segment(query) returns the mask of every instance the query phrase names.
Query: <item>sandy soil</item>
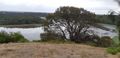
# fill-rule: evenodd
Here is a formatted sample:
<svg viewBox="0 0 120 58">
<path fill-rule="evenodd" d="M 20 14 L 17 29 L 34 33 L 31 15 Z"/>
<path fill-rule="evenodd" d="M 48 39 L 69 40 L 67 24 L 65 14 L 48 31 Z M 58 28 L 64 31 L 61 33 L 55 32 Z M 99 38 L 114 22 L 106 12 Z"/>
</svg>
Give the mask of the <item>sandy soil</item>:
<svg viewBox="0 0 120 58">
<path fill-rule="evenodd" d="M 74 44 L 53 44 L 37 43 L 11 43 L 7 44 L 0 44 L 0 58 L 120 58 L 120 56 L 118 55 L 112 55 L 108 54 L 105 50 L 105 48 L 95 47 L 90 46 L 86 45 Z"/>
</svg>

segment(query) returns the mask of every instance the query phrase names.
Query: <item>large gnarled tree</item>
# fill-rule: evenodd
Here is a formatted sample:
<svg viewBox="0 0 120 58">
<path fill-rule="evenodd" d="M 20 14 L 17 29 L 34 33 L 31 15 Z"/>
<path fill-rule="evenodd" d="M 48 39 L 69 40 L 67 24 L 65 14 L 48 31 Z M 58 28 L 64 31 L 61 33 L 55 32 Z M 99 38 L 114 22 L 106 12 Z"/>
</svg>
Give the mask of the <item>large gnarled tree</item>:
<svg viewBox="0 0 120 58">
<path fill-rule="evenodd" d="M 70 7 L 62 7 L 58 8 L 55 12 L 56 13 L 49 14 L 47 17 L 46 23 L 44 25 L 47 30 L 48 31 L 53 32 L 62 36 L 62 38 L 67 39 L 69 38 L 70 40 L 75 41 L 81 41 L 83 39 L 84 35 L 88 34 L 88 28 L 90 28 L 90 26 L 96 26 L 97 24 L 97 20 L 95 18 L 96 15 L 95 14 L 88 11 L 82 8 Z"/>
</svg>

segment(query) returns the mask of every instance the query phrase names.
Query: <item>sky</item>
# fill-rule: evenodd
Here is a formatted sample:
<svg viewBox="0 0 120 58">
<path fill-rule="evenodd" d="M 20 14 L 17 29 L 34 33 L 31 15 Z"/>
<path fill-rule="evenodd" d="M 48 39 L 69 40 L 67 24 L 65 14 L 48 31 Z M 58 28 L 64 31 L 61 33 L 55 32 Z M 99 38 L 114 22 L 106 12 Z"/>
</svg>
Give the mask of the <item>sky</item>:
<svg viewBox="0 0 120 58">
<path fill-rule="evenodd" d="M 113 0 L 0 0 L 0 11 L 13 11 L 28 12 L 47 12 L 52 13 L 58 8 L 61 6 L 72 6 L 80 8 L 83 8 L 89 11 L 93 12 L 97 14 L 107 14 L 108 12 L 108 11 L 112 10 L 119 11 L 120 9 L 120 8 L 117 3 Z"/>
</svg>

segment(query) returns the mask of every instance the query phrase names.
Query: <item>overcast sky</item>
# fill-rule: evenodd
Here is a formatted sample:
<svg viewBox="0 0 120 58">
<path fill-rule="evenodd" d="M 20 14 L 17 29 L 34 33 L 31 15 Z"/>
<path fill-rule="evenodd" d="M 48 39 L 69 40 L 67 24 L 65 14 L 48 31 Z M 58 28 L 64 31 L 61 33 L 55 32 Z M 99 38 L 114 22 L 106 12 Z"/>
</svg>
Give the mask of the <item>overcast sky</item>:
<svg viewBox="0 0 120 58">
<path fill-rule="evenodd" d="M 53 12 L 57 9 L 55 8 L 57 8 L 61 6 L 73 6 L 81 8 L 81 7 L 86 9 L 97 14 L 105 14 L 110 10 L 112 10 L 119 11 L 120 9 L 117 3 L 112 0 L 0 0 L 0 11 L 22 11 L 27 12 L 25 11 L 30 12 L 50 12 L 48 13 Z"/>
</svg>

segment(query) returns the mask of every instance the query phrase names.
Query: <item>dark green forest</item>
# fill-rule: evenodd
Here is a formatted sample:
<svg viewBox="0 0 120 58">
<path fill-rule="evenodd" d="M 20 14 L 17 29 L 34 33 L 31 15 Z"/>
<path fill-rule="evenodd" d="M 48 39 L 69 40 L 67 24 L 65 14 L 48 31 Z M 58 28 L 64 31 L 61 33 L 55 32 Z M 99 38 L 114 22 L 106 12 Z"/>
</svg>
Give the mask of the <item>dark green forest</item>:
<svg viewBox="0 0 120 58">
<path fill-rule="evenodd" d="M 45 17 L 49 14 L 48 13 L 44 13 L 30 12 L 9 12 L 3 11 L 5 12 L 1 11 L 0 14 L 0 25 L 14 25 L 27 24 L 39 24 L 43 23 L 43 19 L 39 18 L 41 17 Z M 98 19 L 101 23 L 110 24 L 114 24 L 110 18 L 109 19 L 108 15 L 96 15 L 96 19 Z M 118 20 L 117 15 L 115 15 L 116 19 L 117 22 L 119 19 Z"/>
<path fill-rule="evenodd" d="M 46 13 L 39 13 L 25 12 L 0 12 L 0 25 L 14 25 L 27 24 L 40 24 L 43 20 L 42 21 L 41 17 L 44 17 L 48 14 Z"/>
<path fill-rule="evenodd" d="M 113 23 L 113 18 L 114 20 L 114 22 L 118 23 L 116 22 L 119 21 L 119 16 L 117 15 L 96 15 L 96 19 L 97 19 L 102 23 L 106 24 L 110 24 L 114 25 L 116 23 Z M 111 19 L 111 17 L 112 17 L 112 18 Z"/>
</svg>

